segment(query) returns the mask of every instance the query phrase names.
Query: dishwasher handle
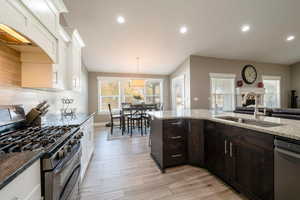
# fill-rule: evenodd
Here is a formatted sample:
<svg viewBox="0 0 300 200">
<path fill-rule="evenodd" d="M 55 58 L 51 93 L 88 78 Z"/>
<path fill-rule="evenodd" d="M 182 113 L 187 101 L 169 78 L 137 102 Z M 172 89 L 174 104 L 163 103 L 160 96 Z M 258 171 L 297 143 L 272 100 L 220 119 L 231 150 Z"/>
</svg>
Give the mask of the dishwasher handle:
<svg viewBox="0 0 300 200">
<path fill-rule="evenodd" d="M 300 159 L 300 154 L 295 153 L 281 148 L 277 148 L 276 146 L 275 151 L 291 157 L 298 159 Z"/>
</svg>

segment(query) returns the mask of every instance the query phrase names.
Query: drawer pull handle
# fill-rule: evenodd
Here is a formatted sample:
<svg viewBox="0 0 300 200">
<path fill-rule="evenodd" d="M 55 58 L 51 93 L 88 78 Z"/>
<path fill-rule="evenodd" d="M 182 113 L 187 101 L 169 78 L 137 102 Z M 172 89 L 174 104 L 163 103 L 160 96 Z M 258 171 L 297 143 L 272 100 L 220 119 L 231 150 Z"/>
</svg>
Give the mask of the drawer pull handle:
<svg viewBox="0 0 300 200">
<path fill-rule="evenodd" d="M 182 125 L 182 122 L 178 121 L 180 122 L 175 122 L 169 124 L 173 125 Z"/>
<path fill-rule="evenodd" d="M 232 143 L 230 141 L 230 156 L 231 158 L 233 154 L 232 149 Z"/>
<path fill-rule="evenodd" d="M 176 154 L 174 155 L 173 155 L 170 157 L 175 158 L 182 157 L 182 154 Z"/>
<path fill-rule="evenodd" d="M 224 144 L 225 142 L 224 149 L 225 147 L 224 152 L 225 156 L 227 153 L 227 140 L 225 140 L 225 141 Z"/>
<path fill-rule="evenodd" d="M 181 139 L 183 137 L 181 136 L 175 136 L 171 137 L 171 139 Z"/>
</svg>

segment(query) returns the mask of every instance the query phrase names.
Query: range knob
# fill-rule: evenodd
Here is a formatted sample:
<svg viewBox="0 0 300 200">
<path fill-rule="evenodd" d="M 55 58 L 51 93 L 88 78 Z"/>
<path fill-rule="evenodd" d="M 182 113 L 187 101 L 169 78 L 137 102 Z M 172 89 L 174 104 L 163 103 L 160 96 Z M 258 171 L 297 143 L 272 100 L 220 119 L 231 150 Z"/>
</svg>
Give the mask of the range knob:
<svg viewBox="0 0 300 200">
<path fill-rule="evenodd" d="M 66 150 L 67 148 L 67 152 L 71 152 L 72 150 L 72 145 L 67 145 Z"/>
<path fill-rule="evenodd" d="M 65 153 L 64 149 L 61 149 L 58 153 L 58 159 L 60 159 L 64 158 L 65 154 Z"/>
</svg>

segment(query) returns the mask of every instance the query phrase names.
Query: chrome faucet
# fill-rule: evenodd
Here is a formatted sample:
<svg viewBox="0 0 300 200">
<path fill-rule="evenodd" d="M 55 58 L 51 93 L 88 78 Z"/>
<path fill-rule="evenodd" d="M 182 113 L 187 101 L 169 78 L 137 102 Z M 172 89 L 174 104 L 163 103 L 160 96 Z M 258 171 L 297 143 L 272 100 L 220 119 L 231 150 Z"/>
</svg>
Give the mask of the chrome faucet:
<svg viewBox="0 0 300 200">
<path fill-rule="evenodd" d="M 263 113 L 259 111 L 258 104 L 258 95 L 255 95 L 255 103 L 254 114 L 254 118 L 257 118 L 259 116 L 266 116 L 266 115 L 267 110 L 265 106 L 263 112 Z"/>
</svg>

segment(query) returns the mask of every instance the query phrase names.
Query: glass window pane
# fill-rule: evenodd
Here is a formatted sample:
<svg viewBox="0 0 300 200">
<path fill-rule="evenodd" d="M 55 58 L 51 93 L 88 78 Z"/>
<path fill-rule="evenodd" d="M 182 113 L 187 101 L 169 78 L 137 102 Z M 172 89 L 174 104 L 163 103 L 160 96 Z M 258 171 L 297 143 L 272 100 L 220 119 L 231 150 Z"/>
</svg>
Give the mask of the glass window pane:
<svg viewBox="0 0 300 200">
<path fill-rule="evenodd" d="M 101 88 L 101 95 L 104 96 L 118 96 L 119 94 L 119 84 L 118 80 L 101 80 L 101 84 L 100 82 Z"/>
<path fill-rule="evenodd" d="M 234 97 L 235 83 L 233 78 L 211 78 L 211 106 L 214 110 L 217 106 L 217 109 L 225 111 L 230 111 L 234 110 Z"/>
<path fill-rule="evenodd" d="M 146 103 L 149 104 L 156 104 L 161 103 L 160 100 L 160 96 L 147 96 L 146 99 Z"/>
<path fill-rule="evenodd" d="M 108 111 L 108 104 L 112 104 L 111 105 L 112 110 L 116 110 L 119 109 L 119 97 L 101 97 L 102 102 L 101 104 L 101 108 L 100 108 L 103 112 L 104 110 Z"/>
<path fill-rule="evenodd" d="M 264 101 L 264 105 L 267 107 L 272 108 L 276 108 L 280 107 L 280 80 L 270 80 L 264 79 L 263 81 L 265 89 Z"/>
<path fill-rule="evenodd" d="M 160 93 L 160 81 L 150 80 L 152 81 L 146 81 L 146 95 L 160 95 L 161 91 Z"/>
</svg>

